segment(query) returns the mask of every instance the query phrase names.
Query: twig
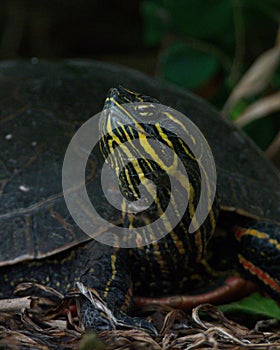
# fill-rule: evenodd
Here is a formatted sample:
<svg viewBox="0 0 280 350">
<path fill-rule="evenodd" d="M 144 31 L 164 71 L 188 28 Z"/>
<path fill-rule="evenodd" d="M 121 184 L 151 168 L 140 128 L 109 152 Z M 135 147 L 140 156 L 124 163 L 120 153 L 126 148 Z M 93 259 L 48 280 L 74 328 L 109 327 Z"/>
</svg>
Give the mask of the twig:
<svg viewBox="0 0 280 350">
<path fill-rule="evenodd" d="M 268 50 L 258 57 L 253 64 L 241 79 L 232 92 L 225 104 L 223 108 L 222 113 L 225 117 L 229 116 L 230 111 L 237 101 L 243 98 L 247 98 L 261 92 L 270 83 L 271 79 L 277 68 L 280 62 L 280 45 Z"/>
<path fill-rule="evenodd" d="M 280 130 L 277 135 L 275 137 L 270 145 L 267 149 L 265 153 L 269 159 L 273 159 L 277 157 L 277 156 L 280 157 Z"/>
<path fill-rule="evenodd" d="M 13 311 L 14 312 L 18 312 L 22 310 L 23 309 L 30 308 L 31 304 L 31 298 L 29 297 L 24 297 L 20 298 L 2 299 L 0 299 L 0 312 L 9 312 Z"/>
<path fill-rule="evenodd" d="M 242 127 L 248 124 L 253 121 L 254 121 L 263 117 L 265 117 L 276 111 L 280 110 L 280 91 L 277 92 L 269 96 L 262 98 L 248 106 L 245 110 L 235 122 L 235 123 L 238 127 Z"/>
</svg>

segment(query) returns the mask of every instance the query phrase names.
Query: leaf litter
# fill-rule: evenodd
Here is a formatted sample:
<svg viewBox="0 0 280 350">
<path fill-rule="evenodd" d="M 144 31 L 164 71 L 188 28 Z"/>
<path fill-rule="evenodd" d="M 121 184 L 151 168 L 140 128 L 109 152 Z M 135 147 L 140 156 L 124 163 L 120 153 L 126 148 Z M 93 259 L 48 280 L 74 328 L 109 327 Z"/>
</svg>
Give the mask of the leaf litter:
<svg viewBox="0 0 280 350">
<path fill-rule="evenodd" d="M 202 349 L 280 349 L 280 330 L 274 328 L 275 322 L 264 321 L 264 328 L 259 321 L 255 328 L 251 329 L 227 318 L 222 311 L 215 306 L 207 304 L 203 304 L 193 309 L 191 314 L 166 306 L 149 305 L 137 311 L 158 329 L 158 336 L 154 337 L 140 329 L 114 329 L 110 331 L 104 331 L 98 334 L 91 332 L 85 332 L 77 314 L 75 305 L 78 300 L 85 297 L 80 291 L 73 291 L 64 296 L 55 290 L 38 284 L 30 283 L 23 283 L 16 288 L 17 297 L 13 299 L 12 306 L 7 309 L 4 303 L 0 304 L 0 348 L 11 349 L 67 349 L 76 349 L 80 350 L 93 349 L 100 350 L 107 349 L 111 350 L 120 349 L 146 349 L 153 350 Z M 93 301 L 100 307 L 101 299 Z M 95 299 L 95 294 L 91 293 L 90 298 Z M 102 308 L 106 308 L 105 302 Z M 263 327 L 266 331 L 260 331 Z"/>
</svg>

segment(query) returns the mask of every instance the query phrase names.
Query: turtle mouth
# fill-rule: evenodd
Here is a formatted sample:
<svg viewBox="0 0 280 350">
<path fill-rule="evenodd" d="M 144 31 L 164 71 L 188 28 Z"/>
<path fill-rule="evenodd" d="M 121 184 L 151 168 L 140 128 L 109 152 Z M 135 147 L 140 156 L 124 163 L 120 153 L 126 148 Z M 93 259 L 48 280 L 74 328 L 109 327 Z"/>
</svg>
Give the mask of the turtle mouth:
<svg viewBox="0 0 280 350">
<path fill-rule="evenodd" d="M 112 88 L 108 91 L 106 100 L 105 101 L 103 109 L 107 109 L 112 107 L 118 104 L 133 103 L 135 99 L 132 93 L 128 92 L 130 91 L 120 86 L 117 88 Z"/>
<path fill-rule="evenodd" d="M 99 130 L 103 135 L 111 132 L 120 127 L 125 126 L 129 124 L 135 124 L 134 129 L 138 132 L 137 124 L 143 122 L 148 122 L 150 118 L 158 114 L 154 112 L 157 110 L 154 104 L 160 103 L 156 99 L 142 94 L 133 92 L 121 86 L 115 88 L 111 88 L 108 93 L 104 105 L 103 110 L 100 117 Z M 132 106 L 133 103 L 136 106 Z M 147 108 L 149 103 L 149 108 Z"/>
<path fill-rule="evenodd" d="M 104 109 L 109 108 L 110 108 L 113 103 L 113 105 L 117 103 L 118 104 L 133 103 L 142 102 L 159 103 L 159 101 L 158 100 L 154 98 L 140 93 L 134 92 L 120 85 L 116 88 L 111 88 L 108 93 L 104 105 Z"/>
</svg>

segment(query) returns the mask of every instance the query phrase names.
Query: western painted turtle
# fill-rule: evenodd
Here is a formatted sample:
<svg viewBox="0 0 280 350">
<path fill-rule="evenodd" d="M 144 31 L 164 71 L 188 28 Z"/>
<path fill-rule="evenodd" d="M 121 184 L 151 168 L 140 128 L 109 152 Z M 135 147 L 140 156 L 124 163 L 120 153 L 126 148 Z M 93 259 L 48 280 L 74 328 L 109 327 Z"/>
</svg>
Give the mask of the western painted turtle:
<svg viewBox="0 0 280 350">
<path fill-rule="evenodd" d="M 13 288 L 18 282 L 35 280 L 65 291 L 71 288 L 77 280 L 96 291 L 117 318 L 128 324 L 150 328 L 146 322 L 127 316 L 131 299 L 131 272 L 134 286 L 141 293 L 149 292 L 144 299 L 138 298 L 138 302 L 156 301 L 184 306 L 184 297 L 158 299 L 148 299 L 149 293 L 154 298 L 161 292 L 177 293 L 176 287 L 180 284 L 184 287 L 195 282 L 183 272 L 186 258 L 191 261 L 192 274 L 196 275 L 195 261 L 201 259 L 218 217 L 218 205 L 216 200 L 205 227 L 194 238 L 192 244 L 183 238 L 189 234 L 182 228 L 176 239 L 170 238 L 162 244 L 158 242 L 147 249 L 120 249 L 105 245 L 93 240 L 78 227 L 69 213 L 64 200 L 61 183 L 61 169 L 67 146 L 78 127 L 94 114 L 100 111 L 109 90 L 109 105 L 117 107 L 123 103 L 145 101 L 153 103 L 157 100 L 186 114 L 200 129 L 205 135 L 214 155 L 218 176 L 218 191 L 222 208 L 221 222 L 227 226 L 243 224 L 235 228 L 235 234 L 239 241 L 239 260 L 242 266 L 276 298 L 280 292 L 279 276 L 280 256 L 279 244 L 280 182 L 277 171 L 250 139 L 229 122 L 221 118 L 215 109 L 200 99 L 179 89 L 126 68 L 95 62 L 69 61 L 59 63 L 33 62 L 11 62 L 1 63 L 0 90 L 1 97 L 0 132 L 1 157 L 0 162 L 0 228 L 1 236 L 0 259 L 2 280 L 0 286 L 1 297 L 10 296 Z M 111 143 L 105 138 L 102 149 L 88 159 L 88 173 L 91 180 L 88 184 L 88 191 L 98 199 L 95 203 L 97 209 L 112 220 L 118 222 L 119 218 L 106 203 L 99 181 L 106 147 Z M 86 298 L 82 303 L 82 316 L 86 327 L 98 330 L 110 328 L 112 324 Z M 94 225 L 94 234 L 99 234 L 107 229 L 97 221 Z M 163 132 L 166 141 L 178 142 L 174 135 Z M 122 225 L 129 225 L 134 218 L 121 216 Z M 130 89 L 109 89 L 120 84 Z M 256 220 L 251 226 L 247 226 L 247 219 Z M 112 140 L 119 143 L 120 137 L 114 135 Z M 129 182 L 129 175 L 122 184 Z M 148 135 L 150 130 L 145 130 L 144 135 Z M 153 136 L 158 131 L 152 130 Z M 130 185 L 125 190 L 132 190 Z M 215 254 L 220 256 L 221 250 Z M 191 253 L 187 252 L 188 245 Z"/>
</svg>

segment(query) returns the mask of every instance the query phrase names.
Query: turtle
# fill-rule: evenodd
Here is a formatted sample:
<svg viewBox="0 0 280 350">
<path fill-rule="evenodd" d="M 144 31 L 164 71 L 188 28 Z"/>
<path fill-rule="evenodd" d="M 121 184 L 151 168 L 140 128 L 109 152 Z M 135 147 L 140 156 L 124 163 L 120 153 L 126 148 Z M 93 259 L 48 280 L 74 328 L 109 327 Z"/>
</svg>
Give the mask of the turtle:
<svg viewBox="0 0 280 350">
<path fill-rule="evenodd" d="M 76 282 L 82 288 L 87 288 L 109 308 L 120 326 L 141 327 L 155 334 L 155 328 L 146 321 L 130 314 L 133 306 L 132 295 L 138 293 L 137 303 L 168 303 L 176 307 L 186 307 L 184 289 L 193 294 L 202 287 L 203 301 L 212 293 L 204 290 L 196 272 L 200 272 L 207 284 L 211 285 L 212 274 L 205 262 L 206 247 L 213 236 L 211 249 L 218 249 L 215 258 L 218 262 L 224 251 L 236 250 L 236 257 L 242 269 L 265 290 L 278 300 L 280 293 L 279 271 L 280 261 L 279 237 L 280 191 L 280 181 L 278 172 L 253 142 L 230 122 L 222 118 L 215 108 L 197 96 L 161 81 L 125 67 L 93 61 L 70 60 L 58 62 L 34 60 L 1 62 L 0 91 L 1 95 L 0 134 L 0 230 L 1 234 L 0 267 L 2 278 L 0 284 L 0 294 L 2 298 L 10 297 L 16 284 L 25 281 L 37 281 L 64 292 L 74 287 Z M 147 143 L 150 137 L 167 144 L 183 157 L 183 162 L 191 173 L 190 184 L 194 186 L 190 199 L 195 208 L 198 201 L 200 186 L 198 163 L 196 158 L 176 133 L 178 126 L 173 129 L 146 126 L 146 115 L 156 115 L 155 106 L 159 103 L 184 113 L 199 128 L 206 139 L 214 156 L 218 177 L 217 192 L 205 221 L 195 235 L 191 235 L 184 227 L 192 218 L 185 212 L 185 219 L 179 222 L 173 236 L 170 231 L 165 237 L 131 249 L 101 243 L 93 238 L 106 233 L 108 229 L 102 220 L 92 221 L 93 237 L 84 232 L 72 217 L 66 204 L 61 181 L 64 156 L 72 137 L 89 118 L 103 109 L 105 116 L 98 127 L 106 131 L 88 158 L 86 171 L 87 187 L 96 210 L 117 227 L 142 226 L 149 215 L 160 215 L 156 205 L 148 216 L 136 216 L 133 212 L 125 214 L 113 209 L 104 194 L 100 183 L 102 166 L 108 161 L 108 153 L 127 139 L 143 139 Z M 132 203 L 139 198 L 139 168 L 145 177 L 148 165 L 150 178 L 159 186 L 158 195 L 163 200 L 162 209 L 167 207 L 166 198 L 170 185 L 160 165 L 138 161 L 138 168 L 131 163 L 129 172 L 120 173 L 120 189 L 125 198 Z M 112 323 L 96 305 L 86 298 L 81 297 L 81 317 L 85 327 L 98 331 L 112 328 Z M 123 128 L 118 112 L 126 105 L 135 105 L 142 111 L 140 122 L 133 121 L 131 128 Z M 243 279 L 227 278 L 215 291 L 227 289 Z M 225 241 L 222 235 L 215 239 L 218 225 L 232 232 Z M 118 168 L 123 159 L 119 156 L 112 159 L 112 168 Z M 225 292 L 216 292 L 221 301 L 225 301 Z M 117 126 L 108 132 L 108 124 Z M 243 290 L 244 284 L 237 284 L 237 289 Z M 129 112 L 125 117 L 133 119 Z M 147 152 L 153 153 L 152 147 Z"/>
</svg>

